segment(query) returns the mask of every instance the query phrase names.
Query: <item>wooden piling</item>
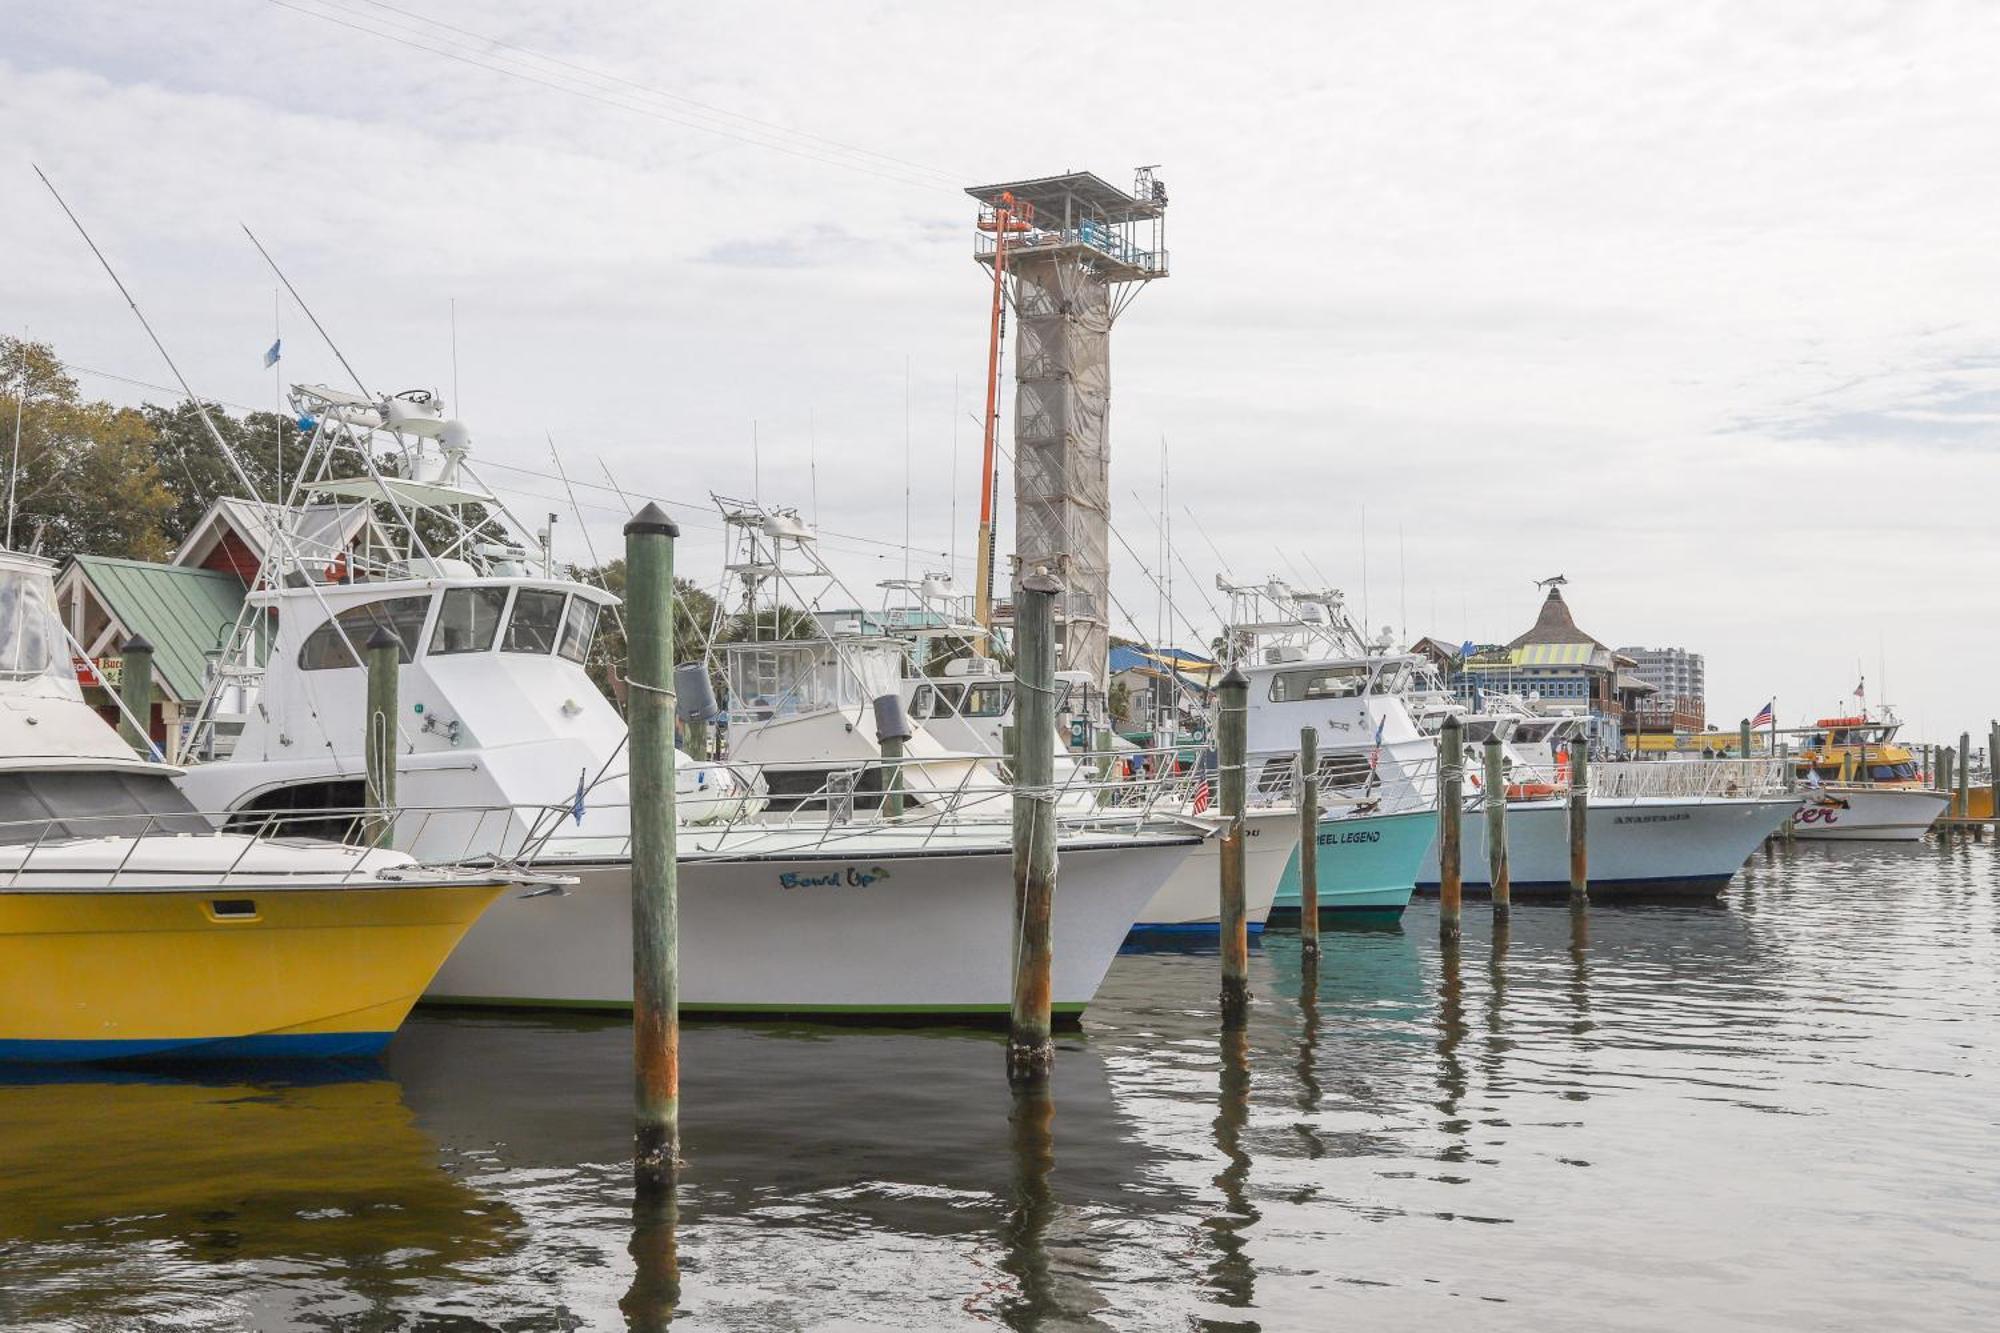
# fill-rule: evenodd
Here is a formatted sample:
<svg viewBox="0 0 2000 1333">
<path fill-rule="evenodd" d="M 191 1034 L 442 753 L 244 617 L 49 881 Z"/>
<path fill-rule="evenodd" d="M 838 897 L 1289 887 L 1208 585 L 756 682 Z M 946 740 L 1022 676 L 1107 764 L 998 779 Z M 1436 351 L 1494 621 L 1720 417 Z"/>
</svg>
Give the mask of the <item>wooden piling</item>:
<svg viewBox="0 0 2000 1333">
<path fill-rule="evenodd" d="M 1569 896 L 1573 905 L 1588 901 L 1587 825 L 1588 819 L 1588 743 L 1583 737 L 1569 740 L 1570 768 L 1570 790 L 1568 798 Z"/>
<path fill-rule="evenodd" d="M 1456 714 L 1446 718 L 1440 731 L 1438 772 L 1439 776 L 1438 803 L 1440 887 L 1440 937 L 1444 942 L 1455 943 L 1461 935 L 1462 885 L 1461 839 L 1463 764 L 1463 726 Z"/>
<path fill-rule="evenodd" d="M 1317 728 L 1310 725 L 1302 727 L 1300 736 L 1298 801 L 1300 826 L 1299 865 L 1301 955 L 1309 958 L 1317 956 L 1320 948 L 1317 859 L 1319 810 L 1318 781 Z"/>
<path fill-rule="evenodd" d="M 1739 747 L 1738 758 L 1744 760 L 1751 758 L 1752 727 L 1748 718 L 1740 721 L 1739 734 Z"/>
<path fill-rule="evenodd" d="M 1961 732 L 1955 766 L 1956 778 L 1956 793 L 1953 813 L 1962 820 L 1969 815 L 1969 785 L 1970 759 L 1969 732 Z"/>
<path fill-rule="evenodd" d="M 154 647 L 142 635 L 134 634 L 125 643 L 121 651 L 121 671 L 119 694 L 125 716 L 120 723 L 119 732 L 143 757 L 152 758 L 155 754 L 150 732 Z"/>
<path fill-rule="evenodd" d="M 1245 1023 L 1249 1006 L 1245 847 L 1248 678 L 1234 665 L 1219 684 L 1216 724 L 1221 812 L 1225 822 L 1220 849 L 1220 894 L 1221 1016 L 1226 1027 Z"/>
<path fill-rule="evenodd" d="M 364 802 L 367 812 L 363 842 L 376 847 L 391 843 L 395 819 L 398 695 L 401 644 L 397 634 L 385 625 L 378 625 L 364 644 L 367 671 L 364 746 Z"/>
<path fill-rule="evenodd" d="M 1946 816 L 1935 825 L 1941 843 L 1949 843 L 1953 833 L 1953 827 L 1951 821 L 1954 789 L 1953 785 L 1954 751 L 1948 744 L 1937 748 L 1937 789 L 1948 796 Z"/>
<path fill-rule="evenodd" d="M 1056 824 L 1052 799 L 1055 713 L 1055 603 L 1064 590 L 1060 580 L 1040 568 L 1021 579 L 1016 605 L 1016 723 L 1012 734 L 1014 927 L 1014 961 L 1008 1049 L 1008 1077 L 1015 1085 L 1046 1080 L 1052 1067 L 1052 915 L 1056 870 Z"/>
<path fill-rule="evenodd" d="M 1506 779 L 1503 744 L 1496 735 L 1484 741 L 1484 795 L 1489 874 L 1493 915 L 1496 923 L 1504 922 L 1511 914 L 1511 882 L 1506 825 Z"/>
<path fill-rule="evenodd" d="M 1995 821 L 1996 839 L 2000 839 L 2000 719 L 1990 722 L 1988 751 L 1989 775 L 1990 815 Z"/>
<path fill-rule="evenodd" d="M 625 525 L 629 704 L 631 871 L 634 1060 L 635 1186 L 642 1195 L 671 1191 L 680 1163 L 678 1113 L 678 951 L 673 664 L 674 544 L 679 529 L 659 506 L 649 503 Z"/>
</svg>

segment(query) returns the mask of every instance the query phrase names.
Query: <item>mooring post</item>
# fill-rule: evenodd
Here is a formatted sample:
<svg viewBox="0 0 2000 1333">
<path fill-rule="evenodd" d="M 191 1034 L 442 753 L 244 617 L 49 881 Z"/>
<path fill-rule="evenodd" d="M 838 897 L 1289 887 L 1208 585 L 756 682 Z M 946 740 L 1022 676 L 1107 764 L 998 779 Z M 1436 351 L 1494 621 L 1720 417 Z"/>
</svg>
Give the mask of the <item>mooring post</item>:
<svg viewBox="0 0 2000 1333">
<path fill-rule="evenodd" d="M 678 1086 L 678 945 L 673 664 L 674 544 L 679 528 L 657 504 L 649 503 L 625 525 L 629 704 L 633 1022 L 634 1038 L 635 1185 L 642 1195 L 671 1190 L 679 1165 Z"/>
<path fill-rule="evenodd" d="M 1234 665 L 1219 684 L 1216 729 L 1221 807 L 1225 823 L 1220 846 L 1220 896 L 1221 1014 L 1225 1026 L 1239 1025 L 1247 1020 L 1249 999 L 1247 918 L 1245 878 L 1245 835 L 1248 678 Z"/>
<path fill-rule="evenodd" d="M 1589 786 L 1588 775 L 1588 741 L 1581 736 L 1569 740 L 1570 768 L 1570 790 L 1567 804 L 1569 845 L 1569 895 L 1573 906 L 1587 901 L 1588 887 L 1587 831 Z"/>
<path fill-rule="evenodd" d="M 1300 926 L 1302 956 L 1315 957 L 1320 948 L 1317 858 L 1319 812 L 1318 785 L 1317 728 L 1309 725 L 1302 727 L 1300 736 L 1298 801 L 1300 825 L 1299 864 Z"/>
<path fill-rule="evenodd" d="M 1740 721 L 1739 734 L 1739 749 L 1738 758 L 1747 762 L 1751 757 L 1752 728 L 1749 719 L 1744 719 Z"/>
<path fill-rule="evenodd" d="M 873 700 L 877 738 L 883 765 L 884 794 L 881 811 L 886 819 L 898 819 L 903 815 L 905 782 L 903 767 L 905 744 L 913 733 L 899 694 L 885 694 Z"/>
<path fill-rule="evenodd" d="M 1941 842 L 1949 842 L 1953 834 L 1952 807 L 1954 792 L 1954 762 L 1955 754 L 1951 746 L 1947 744 L 1938 747 L 1937 759 L 1938 789 L 1948 796 L 1946 815 L 1936 825 Z"/>
<path fill-rule="evenodd" d="M 1972 785 L 1972 733 L 1963 730 L 1958 736 L 1958 761 L 1952 765 L 1952 773 L 1958 774 L 1958 788 L 1952 800 L 1952 813 L 1962 820 L 1973 811 L 1966 804 L 1966 796 Z"/>
<path fill-rule="evenodd" d="M 154 759 L 156 753 L 150 735 L 154 648 L 143 636 L 135 633 L 125 643 L 121 652 L 121 678 L 118 692 L 125 716 L 120 723 L 119 731 L 141 756 Z"/>
<path fill-rule="evenodd" d="M 385 625 L 378 625 L 364 644 L 367 665 L 364 750 L 364 804 L 367 810 L 364 840 L 368 845 L 386 845 L 392 841 L 396 799 L 396 748 L 401 643 L 397 635 Z"/>
<path fill-rule="evenodd" d="M 1462 889 L 1462 837 L 1463 726 L 1456 714 L 1446 718 L 1440 730 L 1438 772 L 1438 805 L 1440 892 L 1440 937 L 1445 943 L 1457 942 L 1461 933 Z"/>
<path fill-rule="evenodd" d="M 1994 823 L 1994 837 L 2000 840 L 2000 721 L 1995 721 L 1986 734 L 1986 796 L 1990 802 L 1986 814 Z"/>
<path fill-rule="evenodd" d="M 1020 581 L 1016 610 L 1016 723 L 1012 735 L 1012 861 L 1015 895 L 1013 943 L 1014 961 L 1008 1051 L 1008 1077 L 1015 1085 L 1047 1079 L 1052 1066 L 1052 917 L 1056 870 L 1056 823 L 1053 804 L 1055 677 L 1054 604 L 1063 591 L 1063 582 L 1039 567 Z"/>
<path fill-rule="evenodd" d="M 1970 762 L 1969 732 L 1961 732 L 1955 766 L 1956 778 L 1955 813 L 1959 819 L 1964 820 L 1969 816 L 1969 784 Z"/>
<path fill-rule="evenodd" d="M 1496 923 L 1507 920 L 1511 909 L 1511 882 L 1506 825 L 1506 781 L 1503 745 L 1496 735 L 1484 741 L 1484 794 L 1489 871 L 1493 917 Z"/>
</svg>

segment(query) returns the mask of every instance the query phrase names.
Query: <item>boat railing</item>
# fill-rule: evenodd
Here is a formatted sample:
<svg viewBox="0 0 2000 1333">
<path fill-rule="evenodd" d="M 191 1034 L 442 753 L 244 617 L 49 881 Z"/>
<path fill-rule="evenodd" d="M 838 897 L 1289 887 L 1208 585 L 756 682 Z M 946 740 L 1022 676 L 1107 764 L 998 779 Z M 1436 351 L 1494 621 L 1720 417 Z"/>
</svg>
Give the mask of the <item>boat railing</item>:
<svg viewBox="0 0 2000 1333">
<path fill-rule="evenodd" d="M 1665 798 L 1684 799 L 1771 798 L 1791 793 L 1789 765 L 1784 759 L 1717 759 L 1674 762 L 1629 762 L 1607 763 L 1590 766 L 1588 781 L 1593 799 Z"/>
<path fill-rule="evenodd" d="M 325 808 L 244 812 L 123 812 L 0 821 L 0 856 L 8 888 L 20 888 L 23 875 L 61 875 L 89 881 L 87 888 L 115 889 L 136 880 L 185 879 L 213 888 L 284 882 L 321 888 L 381 882 L 382 871 L 412 868 L 403 862 L 386 866 L 368 858 L 369 851 L 426 847 L 415 868 L 482 866 L 527 878 L 518 855 L 522 814 L 545 814 L 549 807 L 461 807 Z M 274 866 L 254 855 L 279 841 L 346 848 L 355 854 L 348 868 Z M 98 841 L 123 843 L 116 861 L 92 865 L 74 856 L 79 844 Z M 210 862 L 184 853 L 207 846 L 227 849 L 226 856 Z M 449 843 L 440 846 L 439 826 L 448 828 Z M 165 851 L 184 855 L 149 855 Z"/>
</svg>

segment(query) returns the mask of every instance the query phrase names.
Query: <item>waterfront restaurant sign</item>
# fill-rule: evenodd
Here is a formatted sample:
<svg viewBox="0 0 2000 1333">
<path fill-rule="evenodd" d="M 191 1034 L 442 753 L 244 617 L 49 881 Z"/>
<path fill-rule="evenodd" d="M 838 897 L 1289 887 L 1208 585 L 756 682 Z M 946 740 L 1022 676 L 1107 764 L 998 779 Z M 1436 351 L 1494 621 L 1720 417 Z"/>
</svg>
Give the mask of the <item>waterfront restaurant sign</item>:
<svg viewBox="0 0 2000 1333">
<path fill-rule="evenodd" d="M 79 683 L 82 687 L 95 687 L 107 689 L 118 689 L 122 683 L 122 656 L 106 656 L 94 660 L 80 656 L 73 656 L 72 664 Z"/>
</svg>

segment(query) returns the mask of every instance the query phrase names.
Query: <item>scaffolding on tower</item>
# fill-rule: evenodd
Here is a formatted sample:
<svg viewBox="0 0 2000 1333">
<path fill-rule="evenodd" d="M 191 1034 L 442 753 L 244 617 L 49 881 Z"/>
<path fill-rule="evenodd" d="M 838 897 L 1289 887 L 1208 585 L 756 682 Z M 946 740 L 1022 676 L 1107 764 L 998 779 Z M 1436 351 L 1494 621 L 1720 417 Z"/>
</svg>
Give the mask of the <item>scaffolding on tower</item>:
<svg viewBox="0 0 2000 1333">
<path fill-rule="evenodd" d="M 1062 578 L 1067 592 L 1059 612 L 1063 670 L 1088 672 L 1100 692 L 1105 686 L 1109 641 L 1109 336 L 1114 323 L 1146 284 L 1169 275 L 1164 227 L 1167 193 L 1151 167 L 1141 167 L 1129 194 L 1087 171 L 968 189 L 980 205 L 974 257 L 992 270 L 994 290 L 986 423 L 977 619 L 991 629 L 992 523 L 1002 294 L 1014 314 L 1016 394 L 1014 420 L 1015 549 L 1017 574 L 1044 567 Z"/>
</svg>

